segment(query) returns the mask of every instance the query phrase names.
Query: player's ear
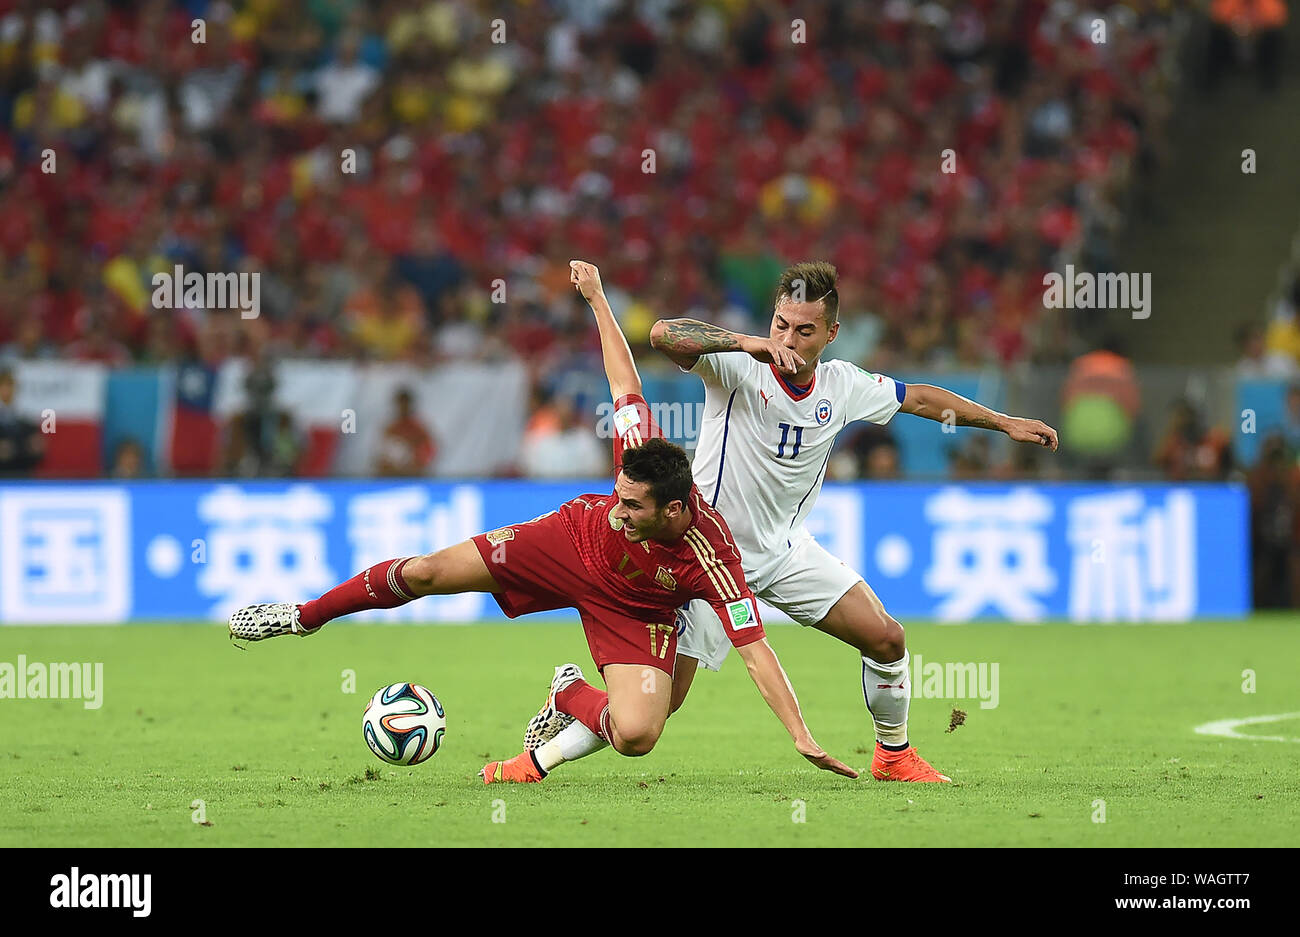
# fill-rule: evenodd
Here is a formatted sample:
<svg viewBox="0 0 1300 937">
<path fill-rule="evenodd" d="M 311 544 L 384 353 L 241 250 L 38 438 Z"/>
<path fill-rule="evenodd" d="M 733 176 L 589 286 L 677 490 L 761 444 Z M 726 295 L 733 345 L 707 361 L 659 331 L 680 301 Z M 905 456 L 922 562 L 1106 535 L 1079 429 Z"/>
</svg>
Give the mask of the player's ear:
<svg viewBox="0 0 1300 937">
<path fill-rule="evenodd" d="M 672 519 L 682 514 L 685 508 L 684 502 L 680 500 L 672 500 L 666 505 L 664 511 L 667 518 Z"/>
<path fill-rule="evenodd" d="M 828 334 L 829 335 L 827 344 L 832 343 L 836 338 L 840 325 L 839 321 L 836 321 L 831 327 Z"/>
</svg>

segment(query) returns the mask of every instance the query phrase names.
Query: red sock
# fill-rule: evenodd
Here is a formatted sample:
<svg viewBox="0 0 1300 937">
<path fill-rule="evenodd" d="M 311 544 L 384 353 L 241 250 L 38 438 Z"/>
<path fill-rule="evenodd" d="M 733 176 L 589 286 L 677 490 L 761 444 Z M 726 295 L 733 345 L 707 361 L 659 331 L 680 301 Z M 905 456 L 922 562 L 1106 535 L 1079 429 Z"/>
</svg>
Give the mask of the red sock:
<svg viewBox="0 0 1300 937">
<path fill-rule="evenodd" d="M 371 567 L 332 589 L 319 598 L 300 605 L 300 622 L 305 629 L 312 630 L 333 619 L 362 610 L 394 608 L 415 599 L 401 575 L 402 568 L 409 558 L 399 558 L 384 561 Z"/>
<path fill-rule="evenodd" d="M 594 687 L 582 680 L 576 680 L 563 690 L 556 694 L 555 701 L 559 710 L 573 716 L 586 727 L 604 740 L 612 743 L 612 735 L 609 730 L 608 721 L 608 693 Z"/>
</svg>

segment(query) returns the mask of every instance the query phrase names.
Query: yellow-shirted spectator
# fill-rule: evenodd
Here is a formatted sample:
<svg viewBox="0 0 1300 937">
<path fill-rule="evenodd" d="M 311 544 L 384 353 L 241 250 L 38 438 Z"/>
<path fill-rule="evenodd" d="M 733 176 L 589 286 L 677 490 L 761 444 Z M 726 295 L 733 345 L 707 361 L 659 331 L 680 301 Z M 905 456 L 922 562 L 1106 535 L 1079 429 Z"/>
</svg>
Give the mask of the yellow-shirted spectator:
<svg viewBox="0 0 1300 937">
<path fill-rule="evenodd" d="M 466 132 L 483 124 L 490 118 L 492 110 L 483 99 L 454 94 L 445 101 L 443 113 L 447 129 L 453 132 Z"/>
<path fill-rule="evenodd" d="M 508 89 L 513 79 L 513 74 L 509 64 L 503 56 L 489 53 L 473 60 L 463 58 L 453 63 L 448 73 L 449 84 L 455 91 L 469 95 L 484 96 L 498 96 Z"/>
<path fill-rule="evenodd" d="M 267 24 L 272 20 L 280 5 L 281 0 L 247 0 L 233 16 L 230 21 L 230 34 L 236 41 L 245 42 L 253 39 L 260 34 Z"/>
<path fill-rule="evenodd" d="M 437 109 L 439 93 L 429 85 L 426 76 L 415 73 L 408 73 L 398 81 L 393 89 L 391 99 L 391 109 L 394 117 L 406 124 L 421 124 Z"/>
<path fill-rule="evenodd" d="M 1292 357 L 1300 363 L 1300 323 L 1295 315 L 1274 318 L 1270 323 L 1267 330 L 1265 342 L 1267 351 L 1284 353 Z"/>
<path fill-rule="evenodd" d="M 796 173 L 786 173 L 768 182 L 760 189 L 759 204 L 763 215 L 769 219 L 781 218 L 792 205 L 800 218 L 803 222 L 818 222 L 825 218 L 834 205 L 835 187 L 825 179 Z"/>
<path fill-rule="evenodd" d="M 306 108 L 305 97 L 295 85 L 296 77 L 292 69 L 283 68 L 273 77 L 263 96 L 270 117 L 277 122 L 291 122 L 300 117 Z"/>
<path fill-rule="evenodd" d="M 38 110 L 51 119 L 56 130 L 67 130 L 81 125 L 87 117 L 86 108 L 79 98 L 60 89 L 51 83 L 42 83 L 34 89 L 21 93 L 15 101 L 13 112 L 13 127 L 17 130 L 25 130 L 33 126 Z"/>
<path fill-rule="evenodd" d="M 400 358 L 417 349 L 425 330 L 425 311 L 417 291 L 408 284 L 393 278 L 388 278 L 375 285 L 362 287 L 350 296 L 344 305 L 344 316 L 348 320 L 353 336 L 365 351 L 377 358 L 388 360 Z"/>
<path fill-rule="evenodd" d="M 488 53 L 474 59 L 463 58 L 453 63 L 448 72 L 448 82 L 454 92 L 445 105 L 445 116 L 449 129 L 460 132 L 471 130 L 490 119 L 493 112 L 494 99 L 506 91 L 513 81 L 513 72 L 504 57 Z"/>
<path fill-rule="evenodd" d="M 427 39 L 440 49 L 450 49 L 457 44 L 459 37 L 459 27 L 455 5 L 444 0 L 437 0 L 420 9 L 401 13 L 393 18 L 386 37 L 390 48 L 394 53 L 399 53 L 419 37 Z"/>
</svg>

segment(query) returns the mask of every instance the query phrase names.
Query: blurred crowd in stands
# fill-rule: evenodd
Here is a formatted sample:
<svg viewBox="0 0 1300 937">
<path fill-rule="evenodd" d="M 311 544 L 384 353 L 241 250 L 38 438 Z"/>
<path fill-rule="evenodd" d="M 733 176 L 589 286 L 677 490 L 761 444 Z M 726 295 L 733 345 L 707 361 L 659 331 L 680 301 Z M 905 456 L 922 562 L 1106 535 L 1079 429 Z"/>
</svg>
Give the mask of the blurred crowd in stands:
<svg viewBox="0 0 1300 937">
<path fill-rule="evenodd" d="M 432 0 L 254 0 L 234 6 L 203 0 L 9 0 L 0 16 L 0 345 L 15 356 L 63 355 L 118 364 L 195 358 L 212 362 L 262 346 L 271 354 L 421 361 L 519 355 L 545 376 L 590 363 L 594 334 L 567 281 L 567 259 L 578 255 L 598 262 L 632 343 L 644 343 L 655 317 L 688 313 L 757 329 L 780 268 L 792 259 L 829 258 L 843 270 L 841 353 L 876 367 L 1064 360 L 1077 350 L 1062 316 L 1043 316 L 1041 274 L 1063 256 L 1105 257 L 1120 216 L 1124 188 L 1142 163 L 1160 159 L 1170 99 L 1167 5 L 995 0 L 794 3 L 573 0 L 526 4 Z M 263 314 L 253 321 L 213 309 L 155 310 L 151 276 L 180 264 L 188 271 L 260 271 Z M 1106 42 L 1092 41 L 1095 16 L 1106 19 Z"/>
</svg>

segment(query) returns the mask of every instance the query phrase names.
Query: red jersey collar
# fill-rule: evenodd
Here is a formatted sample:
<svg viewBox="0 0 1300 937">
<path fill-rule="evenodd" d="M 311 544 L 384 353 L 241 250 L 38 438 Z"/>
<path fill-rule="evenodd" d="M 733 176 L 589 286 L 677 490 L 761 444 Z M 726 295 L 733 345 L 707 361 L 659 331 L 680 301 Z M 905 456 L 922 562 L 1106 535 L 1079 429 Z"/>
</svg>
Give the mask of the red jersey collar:
<svg viewBox="0 0 1300 937">
<path fill-rule="evenodd" d="M 797 401 L 807 398 L 812 392 L 815 386 L 816 378 L 816 373 L 814 372 L 813 379 L 806 388 L 799 389 L 797 385 L 790 384 L 777 370 L 773 364 L 769 363 L 769 367 L 776 378 L 780 387 L 784 390 L 791 399 Z M 795 390 L 799 390 L 798 394 Z"/>
</svg>

